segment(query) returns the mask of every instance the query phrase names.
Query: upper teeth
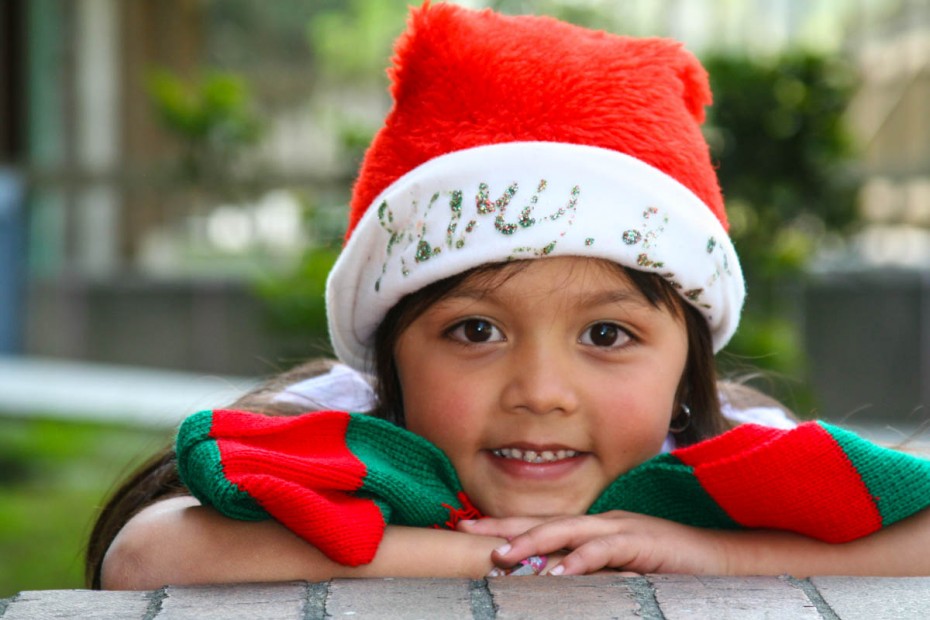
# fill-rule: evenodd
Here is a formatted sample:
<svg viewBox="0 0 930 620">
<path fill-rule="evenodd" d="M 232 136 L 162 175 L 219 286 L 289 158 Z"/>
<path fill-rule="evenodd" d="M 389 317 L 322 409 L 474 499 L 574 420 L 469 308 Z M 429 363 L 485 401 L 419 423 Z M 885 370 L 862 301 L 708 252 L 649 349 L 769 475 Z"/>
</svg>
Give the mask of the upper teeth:
<svg viewBox="0 0 930 620">
<path fill-rule="evenodd" d="M 530 463 L 539 463 L 552 462 L 576 456 L 578 452 L 574 450 L 561 450 L 553 451 L 547 450 L 543 451 L 525 450 L 514 448 L 504 448 L 494 450 L 493 454 L 498 457 L 521 460 Z"/>
</svg>

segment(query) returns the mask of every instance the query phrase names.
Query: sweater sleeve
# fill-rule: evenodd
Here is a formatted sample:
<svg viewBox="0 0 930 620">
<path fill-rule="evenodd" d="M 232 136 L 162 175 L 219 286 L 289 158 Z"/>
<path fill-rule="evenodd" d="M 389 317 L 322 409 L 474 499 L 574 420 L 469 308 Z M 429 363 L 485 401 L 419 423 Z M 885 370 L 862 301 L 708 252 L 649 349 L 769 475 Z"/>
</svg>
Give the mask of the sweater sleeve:
<svg viewBox="0 0 930 620">
<path fill-rule="evenodd" d="M 590 508 L 592 513 L 618 509 L 649 514 L 696 526 L 720 528 L 768 528 L 792 531 L 828 542 L 844 542 L 865 536 L 930 506 L 930 461 L 876 445 L 850 432 L 822 422 L 809 422 L 787 430 L 746 423 L 718 437 L 656 457 L 614 481 Z"/>
<path fill-rule="evenodd" d="M 182 424 L 176 440 L 180 477 L 195 497 L 229 517 L 241 519 L 276 519 L 337 562 L 353 566 L 373 559 L 387 524 L 454 528 L 458 519 L 481 517 L 469 501 L 448 458 L 426 439 L 372 416 L 331 411 L 276 418 L 251 413 L 220 410 L 197 413 Z M 719 528 L 768 528 L 788 530 L 830 542 L 844 542 L 870 534 L 930 506 L 930 461 L 878 446 L 830 424 L 810 422 L 788 430 L 747 423 L 710 440 L 655 457 L 614 480 L 589 509 L 590 514 L 623 509 L 700 527 Z"/>
<path fill-rule="evenodd" d="M 179 429 L 176 444 L 178 468 L 181 479 L 196 498 L 231 518 L 255 520 L 274 518 L 339 563 L 350 565 L 366 564 L 373 558 L 387 523 L 415 526 L 453 526 L 458 518 L 479 516 L 472 508 L 448 459 L 440 450 L 422 438 L 385 421 L 365 415 L 334 411 L 317 412 L 291 417 L 273 417 L 237 411 L 219 410 L 201 412 L 186 419 Z"/>
</svg>

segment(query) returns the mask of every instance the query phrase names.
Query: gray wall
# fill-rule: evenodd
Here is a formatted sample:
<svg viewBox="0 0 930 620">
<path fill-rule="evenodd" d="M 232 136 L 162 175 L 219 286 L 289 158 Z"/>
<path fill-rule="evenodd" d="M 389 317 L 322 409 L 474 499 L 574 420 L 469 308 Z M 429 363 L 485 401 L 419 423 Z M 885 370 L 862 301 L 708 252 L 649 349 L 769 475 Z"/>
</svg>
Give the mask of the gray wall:
<svg viewBox="0 0 930 620">
<path fill-rule="evenodd" d="M 201 282 L 131 279 L 109 280 L 98 282 L 82 280 L 69 283 L 32 283 L 29 290 L 28 313 L 26 320 L 26 350 L 29 354 L 234 375 L 270 375 L 305 359 L 319 356 L 325 348 L 324 338 L 302 340 L 277 333 L 271 328 L 261 303 L 244 283 L 224 281 Z"/>
<path fill-rule="evenodd" d="M 883 419 L 916 422 L 930 417 L 922 407 L 930 402 L 930 277 L 918 273 L 899 271 L 835 274 L 816 277 L 808 284 L 804 297 L 805 335 L 813 386 L 821 404 L 820 416 L 834 420 L 870 420 Z"/>
</svg>

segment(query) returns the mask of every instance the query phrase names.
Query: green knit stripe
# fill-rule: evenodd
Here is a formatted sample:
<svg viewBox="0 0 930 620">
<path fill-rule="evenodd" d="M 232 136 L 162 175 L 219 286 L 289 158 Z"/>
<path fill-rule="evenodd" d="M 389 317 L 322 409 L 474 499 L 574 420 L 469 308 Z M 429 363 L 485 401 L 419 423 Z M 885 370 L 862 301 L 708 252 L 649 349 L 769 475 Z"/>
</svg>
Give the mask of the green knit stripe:
<svg viewBox="0 0 930 620">
<path fill-rule="evenodd" d="M 859 474 L 869 491 L 881 514 L 883 526 L 887 526 L 930 506 L 930 462 L 912 455 L 876 445 L 863 439 L 851 432 L 823 422 L 818 422 L 841 447 Z"/>
<path fill-rule="evenodd" d="M 175 440 L 175 450 L 177 457 L 177 468 L 182 481 L 189 479 L 193 476 L 200 475 L 193 464 L 189 465 L 188 454 L 200 443 L 204 441 L 211 441 L 210 432 L 212 427 L 213 415 L 212 411 L 206 410 L 188 416 L 182 423 L 178 430 Z"/>
<path fill-rule="evenodd" d="M 217 441 L 210 435 L 213 419 L 213 411 L 203 411 L 186 418 L 179 429 L 176 440 L 177 465 L 180 478 L 190 491 L 202 504 L 216 506 L 225 516 L 254 521 L 269 519 L 270 515 L 247 493 L 241 490 L 226 477 L 223 466 L 221 451 Z"/>
<path fill-rule="evenodd" d="M 657 517 L 699 527 L 725 529 L 736 529 L 740 527 L 711 497 L 703 488 L 693 473 L 693 468 L 684 464 L 672 454 L 662 454 L 642 464 L 614 481 L 591 506 L 588 514 L 595 514 L 612 510 L 623 510 Z"/>
<path fill-rule="evenodd" d="M 462 488 L 451 462 L 437 447 L 423 438 L 386 421 L 363 414 L 352 414 L 346 433 L 346 443 L 350 451 L 366 465 L 367 472 L 358 496 L 378 498 L 377 504 L 388 523 L 422 527 L 442 524 L 449 520 L 450 510 L 444 504 L 456 509 L 463 508 L 456 495 Z"/>
</svg>

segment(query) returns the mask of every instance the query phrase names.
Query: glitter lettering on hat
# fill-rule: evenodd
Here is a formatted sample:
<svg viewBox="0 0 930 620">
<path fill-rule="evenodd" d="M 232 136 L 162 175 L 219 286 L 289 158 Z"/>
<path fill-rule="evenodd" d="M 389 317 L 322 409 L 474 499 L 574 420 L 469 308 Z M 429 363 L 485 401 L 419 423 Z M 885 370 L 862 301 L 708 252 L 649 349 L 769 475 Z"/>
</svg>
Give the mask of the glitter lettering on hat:
<svg viewBox="0 0 930 620">
<path fill-rule="evenodd" d="M 388 234 L 380 276 L 374 284 L 375 292 L 379 291 L 382 279 L 395 252 L 400 252 L 399 262 L 402 276 L 407 277 L 418 264 L 423 263 L 440 254 L 444 248 L 450 251 L 461 250 L 466 246 L 469 237 L 479 224 L 481 218 L 494 216 L 494 230 L 504 236 L 516 236 L 520 231 L 564 220 L 564 224 L 552 240 L 539 247 L 515 246 L 507 260 L 513 260 L 526 256 L 545 256 L 553 251 L 559 238 L 564 237 L 574 218 L 581 189 L 578 185 L 573 186 L 567 203 L 542 216 L 534 214 L 541 195 L 549 186 L 545 179 L 541 179 L 514 223 L 506 220 L 508 206 L 519 196 L 520 188 L 517 182 L 511 183 L 498 198 L 491 200 L 491 189 L 488 183 L 480 182 L 474 200 L 474 219 L 470 219 L 460 233 L 459 228 L 466 210 L 463 191 L 459 189 L 433 193 L 421 216 L 417 201 L 411 201 L 406 225 L 399 222 L 386 199 L 376 209 L 380 226 Z M 435 216 L 431 221 L 430 212 L 441 200 L 443 194 L 448 195 L 449 219 L 445 227 L 444 240 L 429 240 L 427 222 L 435 223 Z M 409 263 L 405 254 L 414 245 L 413 261 Z"/>
</svg>

